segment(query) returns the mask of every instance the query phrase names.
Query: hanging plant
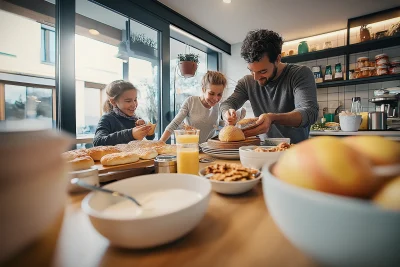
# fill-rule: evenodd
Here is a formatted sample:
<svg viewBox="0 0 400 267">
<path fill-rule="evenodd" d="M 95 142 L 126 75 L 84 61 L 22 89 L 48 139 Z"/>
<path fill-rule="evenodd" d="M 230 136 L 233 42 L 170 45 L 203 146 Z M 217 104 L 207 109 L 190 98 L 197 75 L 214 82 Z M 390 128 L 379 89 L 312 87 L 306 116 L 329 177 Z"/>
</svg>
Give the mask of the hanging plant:
<svg viewBox="0 0 400 267">
<path fill-rule="evenodd" d="M 178 54 L 179 68 L 182 76 L 186 78 L 193 77 L 196 73 L 199 61 L 199 55 L 192 53 L 188 53 L 190 54 Z"/>
<path fill-rule="evenodd" d="M 151 38 L 147 38 L 145 34 L 139 34 L 131 33 L 131 37 L 130 48 L 131 51 L 136 52 L 138 51 L 148 55 L 152 57 L 157 57 L 157 43 L 153 40 Z"/>
</svg>

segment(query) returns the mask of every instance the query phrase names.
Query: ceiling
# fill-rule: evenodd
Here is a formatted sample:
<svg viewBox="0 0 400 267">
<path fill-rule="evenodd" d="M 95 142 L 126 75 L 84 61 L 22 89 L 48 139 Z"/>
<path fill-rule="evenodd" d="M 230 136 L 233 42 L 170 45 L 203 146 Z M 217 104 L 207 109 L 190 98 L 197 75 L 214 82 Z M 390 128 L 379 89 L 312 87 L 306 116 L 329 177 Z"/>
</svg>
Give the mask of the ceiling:
<svg viewBox="0 0 400 267">
<path fill-rule="evenodd" d="M 265 28 L 278 32 L 287 41 L 342 29 L 347 28 L 347 19 L 398 6 L 400 1 L 396 0 L 290 0 L 231 0 L 231 4 L 226 4 L 221 0 L 157 0 L 160 2 L 216 35 L 231 44 L 242 42 L 247 32 L 252 29 Z"/>
</svg>

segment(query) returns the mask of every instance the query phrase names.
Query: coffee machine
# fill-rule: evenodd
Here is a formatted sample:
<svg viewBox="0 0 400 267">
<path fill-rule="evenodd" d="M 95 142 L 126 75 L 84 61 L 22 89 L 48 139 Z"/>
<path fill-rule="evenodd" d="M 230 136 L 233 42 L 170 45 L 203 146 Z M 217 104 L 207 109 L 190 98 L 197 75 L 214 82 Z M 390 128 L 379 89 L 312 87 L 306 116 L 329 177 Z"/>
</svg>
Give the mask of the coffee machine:
<svg viewBox="0 0 400 267">
<path fill-rule="evenodd" d="M 400 117 L 399 113 L 400 109 L 400 103 L 399 99 L 400 97 L 400 93 L 391 93 L 386 90 L 377 90 L 381 92 L 375 93 L 375 97 L 369 100 L 369 101 L 375 104 L 375 110 L 379 112 L 385 112 L 387 119 L 387 130 L 400 130 Z"/>
</svg>

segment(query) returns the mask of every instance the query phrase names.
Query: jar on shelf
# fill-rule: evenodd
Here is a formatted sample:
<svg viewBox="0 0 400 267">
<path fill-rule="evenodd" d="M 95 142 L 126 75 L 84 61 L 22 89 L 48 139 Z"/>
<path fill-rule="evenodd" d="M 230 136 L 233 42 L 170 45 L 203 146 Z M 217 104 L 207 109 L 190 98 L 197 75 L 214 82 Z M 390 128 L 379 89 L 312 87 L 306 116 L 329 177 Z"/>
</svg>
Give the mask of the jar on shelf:
<svg viewBox="0 0 400 267">
<path fill-rule="evenodd" d="M 368 57 L 359 57 L 357 60 L 357 68 L 369 67 L 369 61 Z"/>
<path fill-rule="evenodd" d="M 396 60 L 392 61 L 388 70 L 388 73 L 391 74 L 399 74 L 400 72 L 400 60 Z"/>
<path fill-rule="evenodd" d="M 355 79 L 355 72 L 354 74 L 355 70 L 349 70 L 349 80 Z"/>
<path fill-rule="evenodd" d="M 357 79 L 360 78 L 360 72 L 357 68 L 355 71 L 354 69 L 353 78 L 353 79 Z"/>
<path fill-rule="evenodd" d="M 370 76 L 376 76 L 376 68 L 374 67 L 369 67 Z"/>
<path fill-rule="evenodd" d="M 376 55 L 375 58 L 376 66 L 389 65 L 389 57 L 385 54 L 378 54 L 380 55 Z"/>
<path fill-rule="evenodd" d="M 360 78 L 364 78 L 372 76 L 370 75 L 370 71 L 369 67 L 363 67 L 365 68 L 361 68 L 360 71 Z"/>
<path fill-rule="evenodd" d="M 376 67 L 376 62 L 374 61 L 369 61 L 369 67 Z"/>
<path fill-rule="evenodd" d="M 388 69 L 386 65 L 384 66 L 379 66 L 376 68 L 376 72 L 378 76 L 384 75 L 388 74 Z"/>
</svg>

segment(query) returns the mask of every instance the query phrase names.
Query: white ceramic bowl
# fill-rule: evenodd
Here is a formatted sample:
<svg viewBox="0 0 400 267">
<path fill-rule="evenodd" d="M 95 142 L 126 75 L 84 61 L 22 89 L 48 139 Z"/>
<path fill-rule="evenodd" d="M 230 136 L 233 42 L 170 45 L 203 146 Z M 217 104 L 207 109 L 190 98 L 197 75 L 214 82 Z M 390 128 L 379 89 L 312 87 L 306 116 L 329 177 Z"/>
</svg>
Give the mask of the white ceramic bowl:
<svg viewBox="0 0 400 267">
<path fill-rule="evenodd" d="M 267 148 L 271 148 L 274 146 L 244 146 L 239 148 L 239 152 L 241 164 L 246 167 L 250 168 L 259 169 L 259 170 L 266 164 L 270 164 L 268 165 L 275 163 L 279 158 L 285 151 L 273 152 L 255 152 L 254 149 L 258 147 Z"/>
<path fill-rule="evenodd" d="M 187 174 L 153 174 L 134 177 L 111 183 L 103 187 L 125 193 L 133 196 L 145 193 L 171 189 L 185 189 L 195 192 L 200 195 L 199 200 L 181 209 L 162 215 L 148 217 L 123 219 L 113 218 L 103 215 L 102 210 L 119 201 L 116 197 L 100 192 L 93 192 L 87 195 L 82 202 L 82 208 L 85 213 L 89 215 L 90 220 L 95 229 L 102 235 L 110 241 L 111 245 L 127 248 L 147 248 L 156 246 L 171 242 L 183 236 L 196 227 L 203 217 L 207 209 L 211 190 L 211 185 L 209 181 L 201 177 Z M 182 203 L 186 200 L 182 198 Z"/>
<path fill-rule="evenodd" d="M 260 175 L 256 178 L 251 180 L 243 181 L 236 181 L 232 182 L 218 181 L 209 179 L 212 185 L 212 189 L 216 192 L 223 194 L 232 195 L 241 194 L 249 191 L 259 183 L 261 179 L 261 175 Z M 198 173 L 203 177 L 205 177 L 205 168 L 204 168 Z"/>
<path fill-rule="evenodd" d="M 280 229 L 289 240 L 301 250 L 325 266 L 355 267 L 392 266 L 399 266 L 400 260 L 399 246 L 400 242 L 400 212 L 387 211 L 379 208 L 364 200 L 339 196 L 301 188 L 282 181 L 272 175 L 267 167 L 263 167 L 263 189 L 265 201 L 270 214 Z"/>
<path fill-rule="evenodd" d="M 29 127 L 29 123 L 21 122 L 15 130 L 11 123 L 0 123 L 0 191 L 1 219 L 0 235 L 3 242 L 0 251 L 0 265 L 3 260 L 12 258 L 36 240 L 42 238 L 45 233 L 57 225 L 62 218 L 67 197 L 66 189 L 68 180 L 66 174 L 67 168 L 61 154 L 70 146 L 72 139 L 60 133 L 55 131 Z"/>
<path fill-rule="evenodd" d="M 75 178 L 78 178 L 84 182 L 88 184 L 98 186 L 99 182 L 98 169 L 94 166 L 93 165 L 90 169 L 74 171 L 68 173 L 68 177 L 70 181 Z M 80 192 L 89 191 L 88 190 L 77 185 L 72 184 L 69 182 L 68 185 L 68 192 L 71 193 L 76 193 Z"/>
<path fill-rule="evenodd" d="M 362 116 L 360 115 L 355 115 L 353 116 L 339 116 L 339 120 L 340 126 L 342 131 L 350 132 L 354 132 L 358 131 L 362 121 Z"/>
</svg>

